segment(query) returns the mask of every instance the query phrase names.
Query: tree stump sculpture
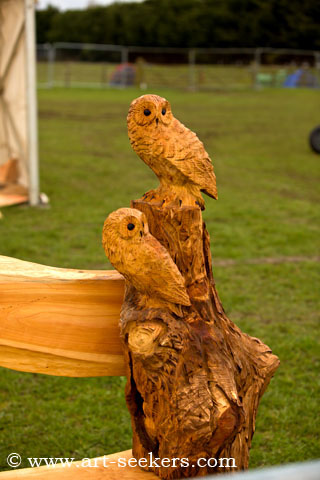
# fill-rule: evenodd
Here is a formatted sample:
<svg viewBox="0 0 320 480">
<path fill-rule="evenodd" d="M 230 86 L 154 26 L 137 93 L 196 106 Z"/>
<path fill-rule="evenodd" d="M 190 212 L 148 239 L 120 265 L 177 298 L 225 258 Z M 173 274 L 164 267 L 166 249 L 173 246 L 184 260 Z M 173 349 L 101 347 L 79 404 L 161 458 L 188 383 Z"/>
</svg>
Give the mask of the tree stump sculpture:
<svg viewBox="0 0 320 480">
<path fill-rule="evenodd" d="M 217 199 L 215 177 L 210 158 L 196 135 L 173 117 L 169 102 L 155 95 L 145 95 L 132 102 L 128 116 L 128 128 L 131 144 L 142 160 L 152 168 L 160 180 L 160 186 L 131 203 L 131 209 L 121 209 L 111 214 L 105 222 L 103 237 L 104 247 L 111 262 L 126 278 L 126 290 L 121 315 L 121 330 L 127 368 L 126 401 L 131 415 L 133 434 L 133 454 L 138 459 L 153 459 L 154 463 L 141 461 L 140 466 L 153 471 L 160 477 L 166 479 L 205 475 L 210 473 L 247 468 L 258 403 L 279 364 L 278 358 L 258 339 L 246 335 L 226 316 L 216 290 L 213 276 L 209 234 L 203 221 L 201 210 L 205 208 L 201 190 Z M 234 458 L 234 464 L 221 467 L 218 458 Z"/>
</svg>

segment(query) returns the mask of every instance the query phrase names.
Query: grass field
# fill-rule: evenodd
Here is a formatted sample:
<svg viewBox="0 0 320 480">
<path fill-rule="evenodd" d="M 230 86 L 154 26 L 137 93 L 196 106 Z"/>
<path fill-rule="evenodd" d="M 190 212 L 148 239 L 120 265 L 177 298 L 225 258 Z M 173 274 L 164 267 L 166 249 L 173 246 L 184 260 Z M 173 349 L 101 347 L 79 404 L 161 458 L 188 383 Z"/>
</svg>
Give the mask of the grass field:
<svg viewBox="0 0 320 480">
<path fill-rule="evenodd" d="M 318 92 L 309 90 L 280 90 L 218 94 L 198 93 L 188 94 L 168 90 L 156 92 L 170 99 L 175 116 L 199 134 L 214 161 L 220 200 L 206 199 L 207 207 L 204 216 L 211 236 L 216 283 L 228 316 L 247 333 L 260 338 L 280 357 L 281 365 L 260 404 L 251 454 L 251 468 L 310 459 L 320 456 L 319 423 L 319 290 L 320 284 L 319 257 L 319 185 L 320 157 L 310 152 L 307 142 L 309 131 L 320 122 L 319 114 L 320 100 Z M 64 90 L 39 91 L 41 179 L 41 188 L 51 199 L 50 208 L 17 207 L 3 210 L 4 218 L 0 223 L 1 254 L 55 266 L 78 268 L 110 268 L 101 246 L 101 228 L 107 214 L 137 198 L 158 184 L 153 174 L 132 151 L 127 138 L 126 115 L 130 101 L 142 93 L 137 90 L 112 91 Z M 0 470 L 7 469 L 6 458 L 10 452 L 18 452 L 24 460 L 21 466 L 27 466 L 26 457 L 91 457 L 131 448 L 130 420 L 124 402 L 124 378 L 71 379 L 20 373 L 0 369 Z"/>
</svg>

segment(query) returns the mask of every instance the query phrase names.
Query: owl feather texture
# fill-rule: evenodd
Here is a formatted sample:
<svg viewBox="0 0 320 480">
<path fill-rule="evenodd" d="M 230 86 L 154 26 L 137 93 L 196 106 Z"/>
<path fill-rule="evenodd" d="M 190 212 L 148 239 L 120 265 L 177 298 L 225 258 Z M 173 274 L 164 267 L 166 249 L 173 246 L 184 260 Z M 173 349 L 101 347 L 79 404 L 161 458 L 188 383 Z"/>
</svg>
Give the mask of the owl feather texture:
<svg viewBox="0 0 320 480">
<path fill-rule="evenodd" d="M 136 209 L 126 208 L 121 208 L 109 215 L 104 224 L 102 241 L 107 256 L 112 264 L 139 293 L 139 307 L 160 308 L 167 307 L 178 316 L 182 316 L 181 306 L 190 306 L 190 300 L 185 287 L 185 282 L 180 272 L 167 251 L 150 233 L 145 215 Z"/>
<path fill-rule="evenodd" d="M 196 134 L 186 127 L 177 119 L 173 116 L 170 104 L 166 99 L 156 95 L 149 94 L 141 96 L 133 101 L 130 106 L 127 118 L 128 132 L 131 145 L 137 154 L 154 172 L 160 180 L 160 185 L 157 190 L 166 203 L 177 201 L 182 205 L 194 205 L 195 203 L 204 208 L 204 202 L 200 192 L 205 193 L 213 198 L 217 199 L 216 179 L 211 160 L 202 143 L 198 138 Z"/>
</svg>

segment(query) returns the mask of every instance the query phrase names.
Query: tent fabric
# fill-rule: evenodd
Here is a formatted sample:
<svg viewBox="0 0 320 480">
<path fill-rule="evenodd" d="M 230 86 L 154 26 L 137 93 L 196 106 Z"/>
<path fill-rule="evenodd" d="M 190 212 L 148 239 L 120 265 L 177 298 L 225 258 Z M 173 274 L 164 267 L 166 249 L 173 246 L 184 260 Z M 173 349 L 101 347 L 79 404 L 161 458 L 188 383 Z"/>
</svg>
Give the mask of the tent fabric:
<svg viewBox="0 0 320 480">
<path fill-rule="evenodd" d="M 287 76 L 287 77 L 283 85 L 283 86 L 288 88 L 303 87 L 315 88 L 319 87 L 319 83 L 316 77 L 310 72 L 304 69 L 298 69 L 293 73 Z"/>
<path fill-rule="evenodd" d="M 25 9 L 24 0 L 0 0 L 0 166 L 11 159 L 18 159 L 19 173 L 18 183 L 28 187 L 27 156 L 27 114 L 26 83 L 25 64 L 26 60 L 25 37 L 25 31 L 24 27 L 25 19 Z"/>
<path fill-rule="evenodd" d="M 119 65 L 118 65 L 115 70 L 112 74 L 110 82 L 110 86 L 133 86 L 135 82 L 136 71 L 134 65 L 127 63 Z"/>
</svg>

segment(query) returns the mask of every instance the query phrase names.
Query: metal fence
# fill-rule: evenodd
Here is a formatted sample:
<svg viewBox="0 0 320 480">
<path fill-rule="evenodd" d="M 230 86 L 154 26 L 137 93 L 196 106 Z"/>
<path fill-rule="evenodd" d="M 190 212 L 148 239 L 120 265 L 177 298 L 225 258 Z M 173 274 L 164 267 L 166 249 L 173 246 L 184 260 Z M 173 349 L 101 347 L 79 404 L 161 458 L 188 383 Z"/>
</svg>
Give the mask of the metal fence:
<svg viewBox="0 0 320 480">
<path fill-rule="evenodd" d="M 122 88 L 133 85 L 143 88 L 175 88 L 189 90 L 236 90 L 267 87 L 281 87 L 290 74 L 299 71 L 303 74 L 302 86 L 320 86 L 320 52 L 304 50 L 297 50 L 262 48 L 213 48 L 209 49 L 161 48 L 112 45 L 65 43 L 37 45 L 38 65 L 38 85 L 45 88 L 60 87 L 79 87 L 106 88 L 110 86 Z"/>
</svg>

